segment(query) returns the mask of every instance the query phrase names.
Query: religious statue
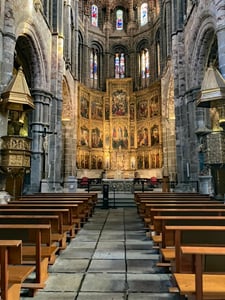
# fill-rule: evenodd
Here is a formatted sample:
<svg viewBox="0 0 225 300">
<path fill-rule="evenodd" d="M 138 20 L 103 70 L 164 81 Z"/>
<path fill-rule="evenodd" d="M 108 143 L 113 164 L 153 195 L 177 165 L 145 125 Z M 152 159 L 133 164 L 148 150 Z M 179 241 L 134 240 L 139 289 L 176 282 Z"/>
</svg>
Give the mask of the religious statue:
<svg viewBox="0 0 225 300">
<path fill-rule="evenodd" d="M 211 109 L 210 107 L 210 114 L 212 126 L 212 131 L 223 131 L 223 129 L 224 128 L 220 127 L 219 118 L 219 113 L 216 107 L 212 107 Z"/>
</svg>

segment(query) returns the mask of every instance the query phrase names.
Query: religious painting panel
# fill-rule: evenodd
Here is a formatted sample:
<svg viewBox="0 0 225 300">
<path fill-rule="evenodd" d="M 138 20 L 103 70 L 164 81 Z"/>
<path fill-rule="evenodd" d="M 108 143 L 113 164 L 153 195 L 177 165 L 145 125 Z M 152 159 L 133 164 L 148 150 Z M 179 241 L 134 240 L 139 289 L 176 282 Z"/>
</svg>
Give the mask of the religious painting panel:
<svg viewBox="0 0 225 300">
<path fill-rule="evenodd" d="M 150 166 L 149 161 L 149 153 L 147 153 L 149 152 L 145 153 L 144 158 L 144 169 L 149 169 Z"/>
<path fill-rule="evenodd" d="M 98 101 L 94 100 L 91 103 L 91 118 L 94 120 L 102 120 L 103 118 L 103 106 L 102 101 L 96 100 Z"/>
<path fill-rule="evenodd" d="M 151 146 L 159 145 L 160 141 L 160 138 L 159 125 L 155 124 L 151 127 L 150 132 L 151 130 Z"/>
<path fill-rule="evenodd" d="M 101 130 L 97 127 L 96 127 L 92 129 L 91 134 L 91 147 L 94 148 L 102 148 L 103 146 L 103 135 Z"/>
<path fill-rule="evenodd" d="M 143 101 L 138 102 L 137 107 L 137 119 L 139 120 L 146 119 L 148 116 L 148 102 L 147 100 L 143 100 Z"/>
<path fill-rule="evenodd" d="M 150 168 L 161 168 L 162 166 L 162 157 L 161 150 L 159 149 L 155 149 L 157 150 L 151 151 L 150 156 Z"/>
<path fill-rule="evenodd" d="M 138 154 L 137 157 L 137 168 L 139 169 L 143 169 L 144 162 L 143 155 L 142 154 Z"/>
<path fill-rule="evenodd" d="M 80 103 L 80 116 L 86 119 L 90 118 L 89 117 L 89 103 L 88 99 L 84 96 L 81 96 Z"/>
<path fill-rule="evenodd" d="M 80 168 L 83 169 L 89 169 L 89 154 L 85 153 L 83 153 L 82 155 L 81 153 L 80 164 Z"/>
<path fill-rule="evenodd" d="M 112 112 L 112 116 L 127 116 L 128 112 L 128 104 L 127 95 L 126 91 L 121 90 L 117 90 L 113 92 L 112 97 L 112 108 L 111 106 Z"/>
<path fill-rule="evenodd" d="M 96 155 L 92 155 L 91 158 L 91 169 L 97 169 L 97 159 Z"/>
<path fill-rule="evenodd" d="M 102 156 L 98 156 L 97 159 L 97 169 L 103 169 L 103 160 Z"/>
<path fill-rule="evenodd" d="M 148 146 L 149 144 L 149 132 L 148 128 L 143 126 L 143 127 L 140 128 L 137 133 L 137 146 L 139 147 Z"/>
<path fill-rule="evenodd" d="M 149 109 L 149 113 L 151 119 L 152 118 L 160 115 L 160 110 L 159 99 L 158 95 L 155 96 L 150 99 Z"/>
<path fill-rule="evenodd" d="M 82 126 L 80 130 L 80 145 L 83 146 L 89 146 L 89 130 L 86 126 Z"/>
<path fill-rule="evenodd" d="M 112 148 L 115 149 L 128 149 L 128 129 L 126 125 L 122 125 L 120 124 L 118 125 L 114 125 L 112 131 Z"/>
</svg>

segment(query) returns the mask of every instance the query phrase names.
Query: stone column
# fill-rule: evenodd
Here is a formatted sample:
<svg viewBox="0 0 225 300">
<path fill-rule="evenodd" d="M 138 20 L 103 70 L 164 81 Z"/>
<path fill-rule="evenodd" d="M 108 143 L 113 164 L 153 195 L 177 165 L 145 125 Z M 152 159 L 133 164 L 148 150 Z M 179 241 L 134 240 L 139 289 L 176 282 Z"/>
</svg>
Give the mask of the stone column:
<svg viewBox="0 0 225 300">
<path fill-rule="evenodd" d="M 72 49 L 72 69 L 76 79 L 78 79 L 79 75 L 78 61 L 79 55 L 79 38 L 78 33 L 79 27 L 78 23 L 79 17 L 78 19 L 79 13 L 79 2 L 80 1 L 76 0 L 74 2 L 74 16 L 75 14 L 74 23 L 74 28 L 73 35 L 72 39 L 74 47 Z"/>
<path fill-rule="evenodd" d="M 31 132 L 32 140 L 32 150 L 31 163 L 30 186 L 30 192 L 40 192 L 40 184 L 43 177 L 46 171 L 47 165 L 47 161 L 48 151 L 44 152 L 45 131 L 49 131 L 49 107 L 51 99 L 51 95 L 45 91 L 36 89 L 31 91 L 35 108 L 32 112 Z M 45 160 L 45 166 L 43 165 Z M 46 157 L 43 156 L 46 154 Z"/>
<path fill-rule="evenodd" d="M 65 19 L 67 20 L 64 30 L 66 31 L 64 32 L 65 38 L 65 42 L 64 51 L 66 59 L 66 65 L 68 68 L 71 64 L 71 55 L 72 37 L 72 32 L 71 15 L 71 0 L 67 0 L 66 4 L 65 5 Z"/>
<path fill-rule="evenodd" d="M 11 79 L 12 77 L 12 73 L 14 61 L 14 54 L 16 42 L 15 29 L 15 21 L 13 13 L 14 13 L 13 6 L 13 1 L 5 1 L 5 9 L 2 13 L 0 10 L 1 16 L 2 17 L 3 15 L 4 19 L 4 23 L 2 19 L 1 21 L 0 19 L 0 75 L 1 73 L 0 82 L 0 90 L 3 90 L 7 85 Z"/>
<path fill-rule="evenodd" d="M 133 7 L 134 3 L 133 5 L 133 0 L 129 0 L 129 19 L 132 23 L 134 20 L 134 12 Z"/>
</svg>

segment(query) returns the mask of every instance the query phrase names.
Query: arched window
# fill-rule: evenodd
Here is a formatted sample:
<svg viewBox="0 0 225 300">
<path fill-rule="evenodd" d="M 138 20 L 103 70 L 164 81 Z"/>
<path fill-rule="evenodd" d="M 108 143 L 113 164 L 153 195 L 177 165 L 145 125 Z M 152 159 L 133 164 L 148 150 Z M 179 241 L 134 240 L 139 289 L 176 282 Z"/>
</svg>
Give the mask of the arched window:
<svg viewBox="0 0 225 300">
<path fill-rule="evenodd" d="M 116 30 L 123 30 L 123 11 L 122 9 L 118 9 L 116 12 Z"/>
<path fill-rule="evenodd" d="M 93 4 L 91 8 L 91 22 L 92 26 L 97 27 L 98 27 L 98 8 L 97 6 Z"/>
<path fill-rule="evenodd" d="M 142 49 L 141 48 L 140 57 L 140 64 L 141 78 L 144 79 L 149 78 L 150 74 L 149 73 L 149 50 L 146 48 Z"/>
<path fill-rule="evenodd" d="M 142 40 L 137 47 L 137 59 L 138 69 L 138 73 L 139 81 L 138 79 L 139 84 L 139 88 L 144 88 L 149 86 L 150 80 L 150 72 L 152 76 L 152 71 L 150 71 L 150 58 L 149 48 L 149 44 L 148 40 Z"/>
<path fill-rule="evenodd" d="M 79 41 L 78 52 L 78 80 L 81 82 L 83 82 L 83 71 L 82 73 L 83 67 L 84 58 L 83 53 L 84 55 L 83 46 L 83 38 L 81 33 L 79 31 L 78 37 Z"/>
<path fill-rule="evenodd" d="M 141 8 L 141 26 L 142 26 L 146 24 L 147 24 L 148 20 L 148 4 L 146 3 L 142 3 Z"/>
<path fill-rule="evenodd" d="M 102 54 L 103 52 L 102 47 L 98 42 L 94 41 L 93 41 L 90 48 L 89 55 L 89 73 L 90 87 L 93 88 L 97 89 L 100 88 L 102 81 L 102 71 L 103 59 Z"/>
<path fill-rule="evenodd" d="M 93 48 L 92 47 L 90 54 L 90 75 L 91 83 L 91 87 L 96 88 L 98 87 L 98 53 L 97 49 Z"/>
<path fill-rule="evenodd" d="M 161 72 L 160 59 L 161 61 L 160 54 L 160 32 L 158 31 L 156 35 L 156 76 L 159 77 Z"/>
<path fill-rule="evenodd" d="M 115 73 L 115 78 L 125 78 L 125 54 L 122 52 L 116 52 L 115 55 L 114 65 Z"/>
</svg>

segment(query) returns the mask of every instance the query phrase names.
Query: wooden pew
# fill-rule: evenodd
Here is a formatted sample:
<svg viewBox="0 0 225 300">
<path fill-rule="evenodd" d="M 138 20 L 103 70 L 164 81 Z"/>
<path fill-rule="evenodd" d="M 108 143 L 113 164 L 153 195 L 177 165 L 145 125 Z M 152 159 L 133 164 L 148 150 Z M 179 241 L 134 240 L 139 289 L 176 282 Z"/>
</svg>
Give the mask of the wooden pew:
<svg viewBox="0 0 225 300">
<path fill-rule="evenodd" d="M 193 198 L 201 200 L 202 199 L 210 199 L 212 198 L 208 196 L 210 195 L 205 195 L 197 193 L 183 193 L 159 192 L 156 193 L 152 192 L 145 192 L 143 193 L 138 192 L 134 193 L 134 198 L 137 205 L 142 199 L 178 199 L 178 198 L 182 200 L 183 199 L 189 199 Z"/>
<path fill-rule="evenodd" d="M 61 208 L 32 208 L 26 208 L 28 207 L 22 208 L 16 208 L 11 206 L 5 205 L 4 209 L 0 209 L 0 214 L 4 216 L 5 215 L 29 215 L 33 216 L 36 215 L 46 216 L 51 215 L 55 215 L 59 217 L 60 227 L 60 234 L 61 232 L 64 237 L 66 235 L 68 239 L 67 233 L 69 233 L 70 238 L 71 236 L 71 232 L 75 231 L 74 230 L 74 225 L 72 221 L 72 217 L 69 209 Z M 60 247 L 66 246 L 65 244 L 65 240 L 63 239 L 61 245 L 60 243 Z M 53 241 L 55 237 L 55 235 L 54 234 L 53 237 Z"/>
<path fill-rule="evenodd" d="M 175 263 L 172 267 L 172 271 L 178 273 L 186 271 L 191 271 L 192 267 L 192 257 L 183 257 L 180 250 L 182 246 L 217 246 L 225 246 L 225 226 L 190 226 L 165 226 L 165 236 L 169 234 L 169 238 L 165 237 L 165 241 L 169 241 L 169 245 L 165 245 L 166 247 L 161 249 L 162 254 L 166 249 L 173 251 L 174 255 L 172 261 Z M 214 265 L 218 264 L 218 269 L 222 262 L 224 268 L 225 273 L 225 259 L 223 262 L 214 260 Z M 206 270 L 210 271 L 213 266 L 209 261 L 205 266 Z M 174 248 L 166 248 L 171 246 Z M 166 256 L 166 251 L 164 255 Z"/>
<path fill-rule="evenodd" d="M 8 203 L 8 205 L 0 205 L 0 211 L 2 211 L 9 208 L 17 209 L 21 208 L 40 209 L 69 209 L 70 219 L 72 223 L 72 229 L 70 225 L 69 224 L 69 228 L 66 230 L 69 230 L 70 238 L 74 238 L 75 236 L 75 226 L 80 226 L 79 208 L 79 204 L 54 203 L 48 203 L 50 204 L 44 203 L 13 203 L 13 201 Z"/>
<path fill-rule="evenodd" d="M 24 280 L 36 269 L 32 266 L 22 265 L 22 240 L 0 240 L 0 258 L 1 268 L 0 266 L 1 274 L 0 284 L 1 290 L 0 294 L 2 300 L 19 300 L 20 298 L 21 285 Z"/>
<path fill-rule="evenodd" d="M 66 232 L 67 231 L 63 232 L 63 225 L 62 218 L 59 217 L 59 215 L 27 215 L 23 214 L 17 215 L 13 214 L 7 215 L 1 215 L 0 213 L 0 224 L 50 224 L 51 226 L 52 240 L 57 243 L 58 243 L 60 251 L 66 248 Z M 50 260 L 50 264 L 54 263 L 55 259 L 55 254 Z"/>
<path fill-rule="evenodd" d="M 28 264 L 35 265 L 35 274 L 36 274 L 34 282 L 28 282 L 24 281 L 22 284 L 22 288 L 28 288 L 32 296 L 37 289 L 43 288 L 46 280 L 48 276 L 48 263 L 50 252 L 53 250 L 51 236 L 51 225 L 47 224 L 0 224 L 0 239 L 16 240 L 16 238 L 22 240 L 22 263 Z"/>
<path fill-rule="evenodd" d="M 159 244 L 160 251 L 162 252 L 163 256 L 160 261 L 157 265 L 160 266 L 164 266 L 171 267 L 170 261 L 175 259 L 175 253 L 173 248 L 166 249 L 166 246 L 172 247 L 174 243 L 174 236 L 171 237 L 167 232 L 167 236 L 165 233 L 165 226 L 182 226 L 186 225 L 204 226 L 208 225 L 211 226 L 225 226 L 225 216 L 191 216 L 193 215 L 185 216 L 169 216 L 163 215 L 165 216 L 154 216 L 154 233 L 153 240 L 157 241 L 157 244 Z"/>
<path fill-rule="evenodd" d="M 219 225 L 223 224 L 224 221 L 225 223 L 225 216 L 220 216 L 194 215 L 184 215 L 186 216 L 178 215 L 169 216 L 165 215 L 160 215 L 162 216 L 155 216 L 153 221 L 154 229 L 156 235 L 162 234 L 166 225 L 205 225 L 210 224 Z"/>
<path fill-rule="evenodd" d="M 47 198 L 45 197 L 44 199 L 40 198 L 31 198 L 27 199 L 12 201 L 8 203 L 11 204 L 40 204 L 61 204 L 70 204 L 72 205 L 77 203 L 79 212 L 75 217 L 73 211 L 73 220 L 75 224 L 76 222 L 77 228 L 77 232 L 83 224 L 88 220 L 92 213 L 92 206 L 90 206 L 89 200 L 88 198 L 77 200 L 79 199 L 73 199 L 67 198 L 63 199 L 59 198 Z M 79 218 L 78 216 L 79 213 Z"/>
<path fill-rule="evenodd" d="M 146 218 L 146 215 L 148 215 L 148 211 L 149 207 L 151 207 L 152 204 L 156 205 L 157 204 L 163 205 L 164 204 L 178 204 L 182 205 L 189 204 L 203 204 L 201 205 L 210 204 L 218 204 L 222 205 L 223 203 L 220 201 L 213 200 L 207 199 L 206 200 L 200 199 L 190 198 L 192 199 L 182 199 L 176 198 L 178 199 L 150 199 L 148 200 L 144 199 L 140 201 L 138 209 L 138 213 L 142 218 Z"/>
<path fill-rule="evenodd" d="M 181 254 L 186 255 L 193 256 L 194 264 L 193 274 L 187 273 L 174 273 L 173 275 L 175 279 L 179 289 L 180 294 L 192 299 L 194 293 L 196 300 L 211 299 L 225 299 L 225 274 L 216 272 L 210 273 L 205 273 L 204 266 L 204 262 L 207 256 L 213 256 L 217 255 L 221 257 L 225 255 L 225 247 L 207 247 L 185 246 L 181 246 Z"/>
<path fill-rule="evenodd" d="M 30 196 L 41 197 L 45 196 L 52 197 L 58 196 L 56 197 L 61 197 L 65 198 L 66 197 L 71 198 L 71 197 L 75 198 L 80 197 L 90 197 L 94 203 L 97 203 L 98 199 L 98 193 L 96 192 L 83 192 L 65 193 L 53 193 L 50 192 L 46 193 L 36 193 L 27 195 L 23 195 L 19 198 L 29 197 Z"/>
<path fill-rule="evenodd" d="M 181 216 L 190 215 L 202 215 L 215 216 L 213 215 L 221 216 L 225 215 L 225 206 L 223 207 L 214 208 L 210 207 L 206 207 L 202 208 L 200 207 L 190 208 L 192 207 L 186 208 L 152 208 L 150 214 L 150 219 L 153 220 L 155 216 L 161 216 L 165 215 L 169 216 L 178 215 L 176 216 L 183 215 Z"/>
<path fill-rule="evenodd" d="M 200 208 L 168 208 L 170 209 L 162 208 L 155 208 L 151 209 L 151 220 L 154 220 L 155 216 L 225 216 L 225 207 L 223 208 L 202 208 L 198 207 Z M 154 242 L 155 243 L 154 248 L 165 248 L 167 244 L 167 246 L 170 246 L 174 244 L 169 241 L 171 240 L 170 236 L 167 234 L 166 238 L 165 236 L 165 232 L 163 230 L 161 235 L 153 235 L 152 238 Z M 164 260 L 169 261 L 174 258 L 174 253 L 173 249 L 166 249 L 168 250 L 163 250 L 163 254 Z"/>
<path fill-rule="evenodd" d="M 201 200 L 200 201 L 192 199 L 191 201 L 189 200 L 182 201 L 176 200 L 172 200 L 167 201 L 167 200 L 160 201 L 142 202 L 141 201 L 140 208 L 141 212 L 139 213 L 142 218 L 143 218 L 146 225 L 147 227 L 151 222 L 151 209 L 156 208 L 164 207 L 169 208 L 175 207 L 179 208 L 194 207 L 200 207 L 205 206 L 210 207 L 225 207 L 221 202 L 213 201 L 209 200 L 205 201 Z"/>
<path fill-rule="evenodd" d="M 92 214 L 93 210 L 93 203 L 91 199 L 87 197 L 85 198 L 76 199 L 67 197 L 66 198 L 56 197 L 48 197 L 46 196 L 42 198 L 40 197 L 35 198 L 29 197 L 25 199 L 20 200 L 10 201 L 9 204 L 22 204 L 31 203 L 35 204 L 39 203 L 44 204 L 49 204 L 53 203 L 62 204 L 75 204 L 79 205 L 79 217 L 80 218 L 76 217 L 77 226 L 77 230 L 79 230 L 82 225 L 87 221 Z"/>
<path fill-rule="evenodd" d="M 98 194 L 96 193 L 34 193 L 36 194 L 24 195 L 17 200 L 38 200 L 36 199 L 48 200 L 52 199 L 59 200 L 76 200 L 74 201 L 79 200 L 87 201 L 88 203 L 89 208 L 90 212 L 89 215 L 91 216 L 94 210 L 96 204 L 98 200 Z"/>
<path fill-rule="evenodd" d="M 176 202 L 172 203 L 166 203 L 160 204 L 162 203 L 156 203 L 146 204 L 146 217 L 150 217 L 151 219 L 151 210 L 155 208 L 163 208 L 167 209 L 174 208 L 178 209 L 181 208 L 202 208 L 204 205 L 204 208 L 225 208 L 225 205 L 221 203 L 211 203 L 213 202 L 207 203 L 206 202 L 200 203 L 185 203 Z"/>
<path fill-rule="evenodd" d="M 189 197 L 175 196 L 173 197 L 161 197 L 163 198 L 157 197 L 152 197 L 150 198 L 146 197 L 140 198 L 138 202 L 137 203 L 137 210 L 140 216 L 143 217 L 144 217 L 145 213 L 146 205 L 153 203 L 162 203 L 160 204 L 167 203 L 177 203 L 175 202 L 184 203 L 208 203 L 213 203 L 222 204 L 222 202 L 208 197 L 194 197 L 196 196 Z"/>
</svg>

